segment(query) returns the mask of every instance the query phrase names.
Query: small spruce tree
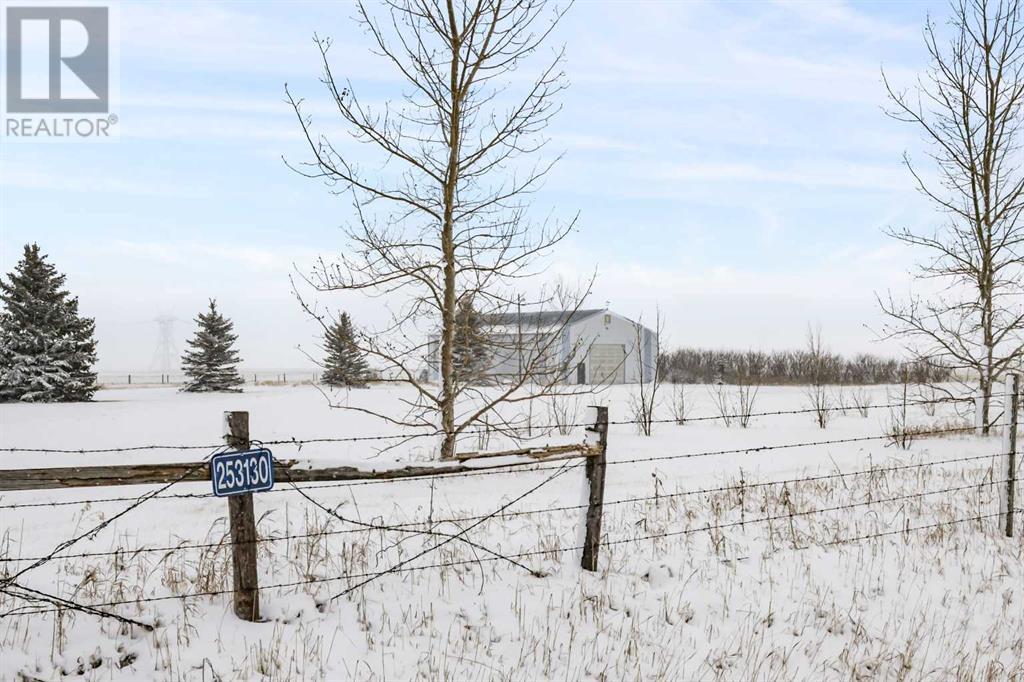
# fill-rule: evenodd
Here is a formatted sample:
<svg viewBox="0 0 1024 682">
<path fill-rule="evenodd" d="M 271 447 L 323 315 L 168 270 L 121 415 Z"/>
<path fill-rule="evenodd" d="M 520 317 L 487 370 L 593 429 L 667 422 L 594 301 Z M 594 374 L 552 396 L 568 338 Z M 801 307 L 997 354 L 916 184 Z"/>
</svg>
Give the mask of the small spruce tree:
<svg viewBox="0 0 1024 682">
<path fill-rule="evenodd" d="M 240 392 L 243 380 L 238 371 L 237 366 L 240 362 L 237 350 L 233 346 L 238 337 L 233 332 L 233 323 L 222 315 L 217 309 L 215 299 L 210 299 L 208 313 L 199 313 L 195 320 L 198 326 L 194 337 L 188 341 L 189 348 L 182 357 L 182 369 L 187 378 L 187 382 L 181 390 L 187 392 L 212 392 L 217 391 Z"/>
<path fill-rule="evenodd" d="M 461 384 L 477 384 L 484 382 L 491 355 L 488 339 L 483 328 L 483 320 L 470 298 L 462 298 L 457 305 L 456 311 L 453 356 L 455 375 Z"/>
<path fill-rule="evenodd" d="M 80 401 L 90 400 L 97 389 L 95 373 L 92 368 L 96 360 L 96 343 L 94 337 L 94 319 L 79 317 L 77 297 L 73 297 L 63 288 L 66 276 L 58 272 L 36 244 L 25 245 L 23 256 L 5 282 L 0 277 L 0 299 L 3 303 L 3 311 L 0 315 L 0 400 L 35 402 Z"/>
<path fill-rule="evenodd" d="M 326 331 L 325 344 L 327 355 L 324 363 L 325 371 L 323 378 L 324 383 L 336 387 L 364 387 L 369 379 L 369 369 L 363 353 L 358 348 L 350 318 L 347 313 L 342 313 L 338 320 Z"/>
</svg>

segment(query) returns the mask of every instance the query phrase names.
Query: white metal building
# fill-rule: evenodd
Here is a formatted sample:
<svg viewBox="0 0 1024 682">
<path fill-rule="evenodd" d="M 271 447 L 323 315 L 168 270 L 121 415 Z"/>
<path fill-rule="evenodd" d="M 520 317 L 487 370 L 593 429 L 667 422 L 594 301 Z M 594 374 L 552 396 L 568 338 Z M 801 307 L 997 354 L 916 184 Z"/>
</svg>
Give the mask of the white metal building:
<svg viewBox="0 0 1024 682">
<path fill-rule="evenodd" d="M 508 313 L 490 316 L 486 322 L 485 333 L 495 341 L 495 345 L 509 350 L 492 359 L 492 368 L 486 373 L 498 381 L 519 377 L 523 363 L 521 355 L 539 347 L 547 348 L 551 354 L 549 366 L 571 368 L 563 380 L 572 384 L 637 383 L 649 381 L 654 375 L 659 351 L 657 333 L 607 309 L 520 313 Z M 439 347 L 438 336 L 430 338 L 428 367 L 432 379 L 439 380 Z M 550 339 L 549 334 L 560 334 L 561 339 Z M 517 345 L 521 353 L 514 352 Z"/>
</svg>

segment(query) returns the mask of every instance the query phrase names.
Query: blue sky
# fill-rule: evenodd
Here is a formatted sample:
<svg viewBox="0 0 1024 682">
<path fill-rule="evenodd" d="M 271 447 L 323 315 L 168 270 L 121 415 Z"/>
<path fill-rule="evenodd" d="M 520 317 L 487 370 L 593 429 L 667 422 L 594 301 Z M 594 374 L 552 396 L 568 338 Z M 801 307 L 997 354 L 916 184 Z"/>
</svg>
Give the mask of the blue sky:
<svg viewBox="0 0 1024 682">
<path fill-rule="evenodd" d="M 649 320 L 659 307 L 666 322 L 666 344 L 764 348 L 799 346 L 807 323 L 821 324 L 829 345 L 840 351 L 892 351 L 874 342 L 874 291 L 906 291 L 913 255 L 882 235 L 883 226 L 931 226 L 941 219 L 915 192 L 900 159 L 905 149 L 920 158 L 917 132 L 883 116 L 882 65 L 898 83 L 909 83 L 926 64 L 921 29 L 928 11 L 942 21 L 947 7 L 938 3 L 629 3 L 580 1 L 569 13 L 550 43 L 566 45 L 569 87 L 550 130 L 551 150 L 566 152 L 535 199 L 536 217 L 580 215 L 579 230 L 549 259 L 548 275 L 574 278 L 598 269 L 592 303 Z M 238 326 L 242 355 L 251 367 L 292 367 L 306 364 L 296 346 L 312 344 L 315 331 L 293 300 L 288 273 L 346 248 L 338 226 L 351 219 L 351 208 L 320 185 L 288 170 L 281 159 L 306 159 L 295 116 L 284 102 L 284 84 L 306 99 L 317 124 L 338 139 L 344 138 L 321 85 L 313 32 L 334 38 L 334 66 L 369 101 L 399 96 L 403 85 L 385 63 L 373 56 L 346 3 L 144 3 L 119 5 L 120 139 L 104 143 L 2 143 L 0 266 L 9 271 L 26 241 L 38 241 L 67 276 L 85 312 L 97 318 L 101 368 L 146 371 L 153 361 L 157 313 L 179 316 L 179 348 L 205 298 L 215 295 Z M 365 326 L 379 321 L 377 303 L 348 294 L 320 297 L 323 304 L 348 311 Z"/>
</svg>

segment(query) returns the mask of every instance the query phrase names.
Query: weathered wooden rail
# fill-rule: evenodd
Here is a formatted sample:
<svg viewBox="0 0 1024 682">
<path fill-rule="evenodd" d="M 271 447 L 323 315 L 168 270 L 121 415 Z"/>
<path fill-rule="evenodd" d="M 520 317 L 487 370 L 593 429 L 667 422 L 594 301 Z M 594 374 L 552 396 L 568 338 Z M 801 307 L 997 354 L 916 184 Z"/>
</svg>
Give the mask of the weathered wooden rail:
<svg viewBox="0 0 1024 682">
<path fill-rule="evenodd" d="M 539 463 L 594 456 L 600 453 L 600 447 L 583 444 L 567 445 L 484 453 L 467 453 L 458 457 L 456 462 L 437 464 L 410 465 L 393 468 L 369 469 L 356 466 L 333 466 L 308 468 L 303 460 L 282 460 L 275 463 L 275 479 L 299 483 L 359 480 L 384 480 L 456 474 L 511 467 L 535 465 Z M 60 467 L 0 470 L 0 491 L 24 491 L 69 488 L 156 484 L 165 484 L 173 481 L 190 482 L 208 482 L 210 478 L 209 468 L 204 462 L 179 462 L 171 463 Z M 477 460 L 508 457 L 519 461 L 489 463 L 485 465 L 472 463 Z"/>
<path fill-rule="evenodd" d="M 286 483 L 385 480 L 439 477 L 529 466 L 556 461 L 586 458 L 587 513 L 580 530 L 584 540 L 581 564 L 585 570 L 596 571 L 600 539 L 608 429 L 608 411 L 606 407 L 594 407 L 594 425 L 588 428 L 594 442 L 487 452 L 465 453 L 443 462 L 372 468 L 354 465 L 312 466 L 305 460 L 277 460 L 274 464 L 274 479 Z M 31 491 L 73 488 L 163 484 L 211 481 L 210 462 L 197 462 L 99 465 L 0 470 L 0 492 Z M 229 496 L 228 502 L 233 558 L 233 586 L 234 612 L 243 620 L 260 621 L 256 544 L 259 540 L 253 508 L 253 492 Z M 234 452 L 250 449 L 248 412 L 226 412 L 225 417 L 225 442 Z"/>
</svg>

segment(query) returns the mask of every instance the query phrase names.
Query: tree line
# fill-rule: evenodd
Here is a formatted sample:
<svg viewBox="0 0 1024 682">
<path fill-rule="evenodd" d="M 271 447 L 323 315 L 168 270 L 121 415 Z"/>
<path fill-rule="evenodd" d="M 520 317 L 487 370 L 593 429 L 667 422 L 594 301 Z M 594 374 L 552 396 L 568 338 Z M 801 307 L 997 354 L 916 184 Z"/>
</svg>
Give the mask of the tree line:
<svg viewBox="0 0 1024 682">
<path fill-rule="evenodd" d="M 805 349 L 768 351 L 741 351 L 700 348 L 682 348 L 660 354 L 659 373 L 663 380 L 672 383 L 783 384 L 875 384 L 898 383 L 906 380 L 912 383 L 936 383 L 950 380 L 953 375 L 950 369 L 921 361 L 905 362 L 892 358 L 863 353 L 848 357 L 826 351 Z"/>
<path fill-rule="evenodd" d="M 93 366 L 96 361 L 95 321 L 78 315 L 78 300 L 65 289 L 65 277 L 47 259 L 36 244 L 26 245 L 23 256 L 13 271 L 0 281 L 0 400 L 43 402 L 89 400 L 98 388 Z M 954 369 L 919 360 L 908 362 L 862 353 L 848 358 L 822 349 L 820 341 L 803 350 L 747 351 L 683 348 L 661 354 L 659 361 L 660 379 L 675 383 L 837 384 L 936 383 L 953 379 Z M 195 317 L 196 329 L 181 360 L 186 379 L 183 392 L 239 391 L 244 383 L 237 366 L 241 363 L 232 321 L 219 310 L 214 299 Z M 359 335 L 347 313 L 342 313 L 327 325 L 323 340 L 323 359 L 316 362 L 324 368 L 323 383 L 335 387 L 363 387 L 374 377 L 359 342 Z M 482 316 L 466 302 L 457 309 L 453 364 L 458 374 L 468 383 L 487 366 L 487 348 L 483 341 Z"/>
</svg>

